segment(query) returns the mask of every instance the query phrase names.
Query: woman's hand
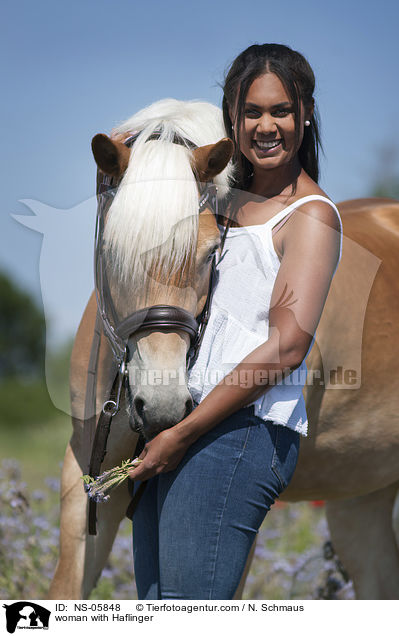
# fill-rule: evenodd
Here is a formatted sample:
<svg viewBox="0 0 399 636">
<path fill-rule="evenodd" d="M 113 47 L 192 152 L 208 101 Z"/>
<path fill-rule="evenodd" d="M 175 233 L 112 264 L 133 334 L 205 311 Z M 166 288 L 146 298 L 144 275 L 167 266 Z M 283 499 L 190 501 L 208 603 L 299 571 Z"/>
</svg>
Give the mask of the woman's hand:
<svg viewBox="0 0 399 636">
<path fill-rule="evenodd" d="M 179 430 L 173 427 L 159 433 L 156 437 L 146 444 L 139 458 L 143 460 L 140 464 L 129 472 L 129 477 L 138 481 L 145 481 L 159 473 L 174 470 L 178 465 L 186 452 L 189 445 L 183 438 Z"/>
</svg>

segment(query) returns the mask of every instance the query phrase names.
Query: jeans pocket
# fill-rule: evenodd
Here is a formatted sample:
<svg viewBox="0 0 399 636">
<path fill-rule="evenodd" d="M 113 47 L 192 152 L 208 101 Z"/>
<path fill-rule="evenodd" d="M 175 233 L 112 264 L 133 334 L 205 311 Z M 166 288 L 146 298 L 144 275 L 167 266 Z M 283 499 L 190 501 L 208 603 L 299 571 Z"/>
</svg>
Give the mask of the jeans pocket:
<svg viewBox="0 0 399 636">
<path fill-rule="evenodd" d="M 276 428 L 275 441 L 275 445 L 273 454 L 271 467 L 279 481 L 283 490 L 287 487 L 294 473 L 298 458 L 300 439 L 299 433 L 285 426 L 279 425 L 272 425 Z"/>
</svg>

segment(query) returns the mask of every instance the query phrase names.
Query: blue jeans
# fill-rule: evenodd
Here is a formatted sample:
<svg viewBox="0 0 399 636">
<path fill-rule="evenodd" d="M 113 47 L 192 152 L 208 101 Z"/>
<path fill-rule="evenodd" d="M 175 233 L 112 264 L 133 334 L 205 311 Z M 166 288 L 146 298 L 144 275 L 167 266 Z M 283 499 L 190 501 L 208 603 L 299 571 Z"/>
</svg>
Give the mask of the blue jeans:
<svg viewBox="0 0 399 636">
<path fill-rule="evenodd" d="M 294 472 L 298 456 L 300 435 L 292 429 L 263 420 L 253 414 L 253 408 L 248 407 L 239 410 L 200 438 L 190 447 L 178 467 L 173 471 L 162 473 L 150 479 L 134 515 L 133 522 L 133 544 L 135 575 L 139 599 L 232 599 L 239 583 L 252 545 L 259 528 L 274 501 L 287 486 Z"/>
</svg>

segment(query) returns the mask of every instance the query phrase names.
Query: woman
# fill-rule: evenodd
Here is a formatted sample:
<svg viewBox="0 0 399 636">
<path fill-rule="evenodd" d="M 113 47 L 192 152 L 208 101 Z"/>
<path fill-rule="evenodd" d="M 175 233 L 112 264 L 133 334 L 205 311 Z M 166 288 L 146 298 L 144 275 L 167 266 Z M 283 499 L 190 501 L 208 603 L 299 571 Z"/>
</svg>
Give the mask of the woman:
<svg viewBox="0 0 399 636">
<path fill-rule="evenodd" d="M 134 517 L 134 549 L 136 580 L 140 599 L 232 599 L 257 532 L 270 506 L 290 482 L 297 461 L 300 435 L 308 433 L 303 393 L 305 362 L 340 255 L 341 245 L 341 222 L 336 208 L 317 185 L 319 135 L 313 100 L 314 74 L 301 54 L 279 44 L 252 45 L 237 57 L 227 75 L 224 88 L 223 109 L 227 133 L 235 142 L 236 191 L 227 207 L 223 250 L 218 265 L 219 279 L 214 291 L 210 319 L 198 358 L 189 374 L 189 386 L 197 406 L 187 418 L 148 442 L 141 456 L 144 461 L 130 473 L 134 481 L 150 480 Z"/>
</svg>

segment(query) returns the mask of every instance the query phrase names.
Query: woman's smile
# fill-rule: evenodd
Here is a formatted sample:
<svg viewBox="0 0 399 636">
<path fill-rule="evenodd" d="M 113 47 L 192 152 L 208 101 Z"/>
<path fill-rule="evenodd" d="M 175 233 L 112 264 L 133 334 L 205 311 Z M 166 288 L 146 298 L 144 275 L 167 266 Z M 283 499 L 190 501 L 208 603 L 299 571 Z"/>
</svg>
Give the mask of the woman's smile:
<svg viewBox="0 0 399 636">
<path fill-rule="evenodd" d="M 270 156 L 275 153 L 282 149 L 282 138 L 270 141 L 266 141 L 258 139 L 253 139 L 253 146 L 259 157 L 264 156 Z"/>
</svg>

